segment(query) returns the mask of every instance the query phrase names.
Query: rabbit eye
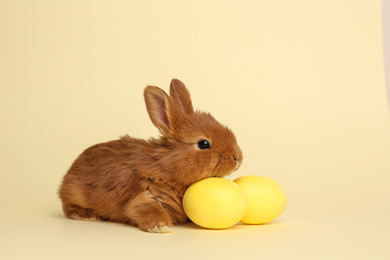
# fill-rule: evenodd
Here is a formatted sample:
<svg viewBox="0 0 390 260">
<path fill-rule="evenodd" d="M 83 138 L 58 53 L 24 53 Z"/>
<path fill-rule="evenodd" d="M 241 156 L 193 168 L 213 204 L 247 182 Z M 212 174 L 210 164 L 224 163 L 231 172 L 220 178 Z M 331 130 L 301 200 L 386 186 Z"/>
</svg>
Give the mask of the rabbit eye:
<svg viewBox="0 0 390 260">
<path fill-rule="evenodd" d="M 198 142 L 198 147 L 203 150 L 206 149 L 210 149 L 210 143 L 206 140 L 202 140 Z"/>
</svg>

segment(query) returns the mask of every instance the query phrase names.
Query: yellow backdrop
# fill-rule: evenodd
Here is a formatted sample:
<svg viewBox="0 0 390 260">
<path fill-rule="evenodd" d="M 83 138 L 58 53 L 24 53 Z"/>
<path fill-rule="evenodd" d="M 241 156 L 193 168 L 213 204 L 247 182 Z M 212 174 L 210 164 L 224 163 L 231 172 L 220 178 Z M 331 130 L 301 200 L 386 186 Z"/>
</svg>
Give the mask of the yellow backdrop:
<svg viewBox="0 0 390 260">
<path fill-rule="evenodd" d="M 388 259 L 390 203 L 390 124 L 386 96 L 382 48 L 381 5 L 379 0 L 352 1 L 119 1 L 0 1 L 0 146 L 1 258 L 83 259 L 240 259 L 244 256 L 268 259 Z M 56 192 L 63 176 L 74 159 L 88 146 L 127 134 L 143 138 L 157 135 L 157 131 L 150 122 L 143 103 L 143 87 L 156 84 L 167 91 L 171 78 L 180 78 L 190 90 L 195 108 L 211 112 L 219 121 L 234 129 L 244 153 L 244 165 L 229 178 L 252 174 L 267 176 L 280 183 L 288 195 L 287 209 L 277 220 L 266 226 L 240 226 L 224 231 L 201 230 L 192 225 L 177 226 L 173 233 L 165 236 L 144 233 L 135 228 L 111 223 L 91 223 L 72 221 L 64 218 Z"/>
</svg>

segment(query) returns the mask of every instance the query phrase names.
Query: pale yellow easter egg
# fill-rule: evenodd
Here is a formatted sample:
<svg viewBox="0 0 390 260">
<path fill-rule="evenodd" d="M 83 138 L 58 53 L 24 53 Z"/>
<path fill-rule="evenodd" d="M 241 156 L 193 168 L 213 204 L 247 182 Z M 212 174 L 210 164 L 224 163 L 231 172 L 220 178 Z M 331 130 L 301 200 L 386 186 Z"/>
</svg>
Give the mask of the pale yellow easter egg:
<svg viewBox="0 0 390 260">
<path fill-rule="evenodd" d="M 247 175 L 233 180 L 243 189 L 247 196 L 248 200 L 248 209 L 246 214 L 240 221 L 247 224 L 262 224 L 267 223 L 277 218 L 282 213 L 286 206 L 287 200 L 285 192 L 281 186 L 275 181 L 269 178 L 255 175 Z"/>
<path fill-rule="evenodd" d="M 201 227 L 213 229 L 223 229 L 231 227 L 240 221 L 246 213 L 248 206 L 248 201 L 246 195 L 240 186 L 232 181 L 222 178 L 213 177 L 211 178 L 204 179 L 191 185 L 186 191 L 183 198 L 183 208 L 190 220 Z"/>
</svg>

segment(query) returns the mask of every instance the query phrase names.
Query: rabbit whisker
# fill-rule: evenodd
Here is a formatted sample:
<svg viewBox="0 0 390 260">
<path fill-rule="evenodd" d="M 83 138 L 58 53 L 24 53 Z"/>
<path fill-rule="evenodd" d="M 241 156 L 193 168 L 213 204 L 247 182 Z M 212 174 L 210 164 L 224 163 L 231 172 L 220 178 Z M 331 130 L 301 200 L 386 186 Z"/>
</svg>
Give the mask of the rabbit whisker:
<svg viewBox="0 0 390 260">
<path fill-rule="evenodd" d="M 242 163 L 242 165 L 245 169 L 246 168 L 251 172 L 255 173 L 257 171 L 252 170 L 254 169 L 250 167 L 246 164 L 244 163 Z"/>
</svg>

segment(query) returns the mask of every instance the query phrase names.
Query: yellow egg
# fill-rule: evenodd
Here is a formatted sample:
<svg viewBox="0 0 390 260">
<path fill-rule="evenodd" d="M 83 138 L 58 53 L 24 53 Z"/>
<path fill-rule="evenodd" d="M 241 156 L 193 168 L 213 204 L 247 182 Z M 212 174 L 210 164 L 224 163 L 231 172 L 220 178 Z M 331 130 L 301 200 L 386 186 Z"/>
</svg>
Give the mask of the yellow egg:
<svg viewBox="0 0 390 260">
<path fill-rule="evenodd" d="M 231 227 L 240 221 L 244 216 L 247 210 L 248 204 L 247 198 L 243 190 L 237 184 L 232 181 L 222 178 L 213 177 L 211 178 L 204 179 L 191 185 L 186 191 L 183 198 L 183 207 L 188 217 L 196 224 L 202 227 L 213 229 L 223 229 Z"/>
<path fill-rule="evenodd" d="M 275 181 L 269 178 L 255 175 L 250 175 L 236 178 L 234 182 L 238 184 L 245 192 L 247 196 L 248 200 L 248 209 L 246 215 L 240 221 L 247 224 L 263 224 L 271 221 L 275 219 L 282 213 L 285 208 L 287 200 L 286 195 L 282 187 Z"/>
</svg>

